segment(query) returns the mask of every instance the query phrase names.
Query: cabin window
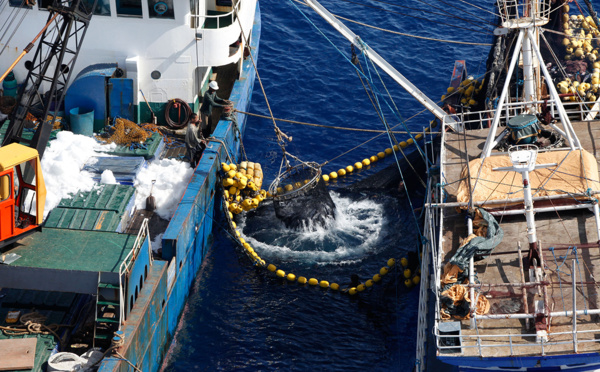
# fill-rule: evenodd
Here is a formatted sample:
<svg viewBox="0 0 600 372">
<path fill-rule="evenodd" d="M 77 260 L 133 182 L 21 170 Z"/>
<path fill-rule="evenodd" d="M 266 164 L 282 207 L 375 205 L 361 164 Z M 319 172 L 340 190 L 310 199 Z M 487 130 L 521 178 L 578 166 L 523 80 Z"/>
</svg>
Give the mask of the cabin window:
<svg viewBox="0 0 600 372">
<path fill-rule="evenodd" d="M 32 8 L 32 4 L 31 0 L 9 0 L 9 5 L 13 7 L 25 8 L 30 9 Z"/>
<path fill-rule="evenodd" d="M 174 15 L 173 2 L 172 0 L 148 0 L 149 18 L 155 18 L 174 19 Z"/>
<path fill-rule="evenodd" d="M 8 199 L 12 197 L 12 186 L 11 175 L 7 174 L 0 177 L 0 201 L 3 201 Z"/>
<path fill-rule="evenodd" d="M 108 0 L 97 0 L 96 6 L 94 10 L 94 15 L 109 16 L 111 15 L 110 8 L 110 1 Z M 91 5 L 93 2 L 93 0 L 84 0 Z"/>
<path fill-rule="evenodd" d="M 117 14 L 118 16 L 131 17 L 142 18 L 142 5 L 141 0 L 116 0 Z"/>
</svg>

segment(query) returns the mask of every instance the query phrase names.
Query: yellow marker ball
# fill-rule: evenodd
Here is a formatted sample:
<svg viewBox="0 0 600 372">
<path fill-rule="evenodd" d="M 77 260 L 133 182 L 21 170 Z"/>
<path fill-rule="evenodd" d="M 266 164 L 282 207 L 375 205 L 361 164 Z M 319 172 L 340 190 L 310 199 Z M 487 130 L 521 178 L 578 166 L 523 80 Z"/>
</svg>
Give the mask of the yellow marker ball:
<svg viewBox="0 0 600 372">
<path fill-rule="evenodd" d="M 415 138 L 416 140 L 420 140 L 423 136 L 422 133 L 420 133 L 416 135 Z"/>
<path fill-rule="evenodd" d="M 361 283 L 362 284 L 359 284 L 356 288 L 358 292 L 361 292 L 365 290 L 366 289 L 365 285 Z"/>
<path fill-rule="evenodd" d="M 365 284 L 366 287 L 370 287 L 373 286 L 374 283 L 373 280 L 370 279 L 366 281 Z"/>
<path fill-rule="evenodd" d="M 308 284 L 314 286 L 316 286 L 318 284 L 318 280 L 314 278 L 310 278 L 308 281 Z"/>
<path fill-rule="evenodd" d="M 287 276 L 287 280 L 291 282 L 295 281 L 296 277 L 293 273 L 288 273 Z"/>
<path fill-rule="evenodd" d="M 222 164 L 221 162 L 221 168 L 225 173 L 229 172 L 230 168 L 227 164 L 223 162 Z"/>
<path fill-rule="evenodd" d="M 370 161 L 369 159 L 364 159 L 363 158 L 362 163 L 365 166 L 369 166 L 371 162 Z"/>
<path fill-rule="evenodd" d="M 412 278 L 412 280 L 413 284 L 418 285 L 420 281 L 420 276 L 416 275 Z"/>
<path fill-rule="evenodd" d="M 279 194 L 283 193 L 284 189 L 283 191 L 283 188 L 279 187 L 278 186 L 276 190 L 277 194 Z"/>
<path fill-rule="evenodd" d="M 284 271 L 282 270 L 277 270 L 276 273 L 277 276 L 281 278 L 285 277 L 286 276 Z"/>
<path fill-rule="evenodd" d="M 352 173 L 354 171 L 354 167 L 350 165 L 346 167 L 346 172 L 348 173 Z"/>
<path fill-rule="evenodd" d="M 341 176 L 345 176 L 346 174 L 346 170 L 344 169 L 340 169 L 337 171 L 337 175 L 341 177 Z"/>
<path fill-rule="evenodd" d="M 233 220 L 231 223 L 233 228 L 235 229 L 237 226 L 235 222 Z M 233 218 L 233 214 L 232 216 L 231 212 L 228 213 L 230 213 L 230 217 Z"/>
<path fill-rule="evenodd" d="M 298 279 L 298 283 L 301 284 L 306 284 L 307 282 L 307 281 L 306 277 L 300 276 Z"/>
<path fill-rule="evenodd" d="M 379 152 L 377 155 L 378 158 L 381 159 L 385 158 L 386 155 L 385 152 Z"/>
<path fill-rule="evenodd" d="M 288 184 L 284 186 L 285 191 L 288 192 L 289 192 L 293 190 L 293 186 L 290 184 Z"/>
<path fill-rule="evenodd" d="M 394 145 L 393 148 L 393 149 L 395 152 L 399 151 L 399 146 L 398 145 Z"/>
<path fill-rule="evenodd" d="M 413 284 L 413 282 L 409 279 L 405 279 L 404 283 L 407 288 L 411 288 Z"/>
<path fill-rule="evenodd" d="M 362 168 L 362 164 L 361 162 L 357 162 L 354 164 L 354 168 L 357 168 L 355 169 L 360 170 Z"/>
<path fill-rule="evenodd" d="M 379 272 L 381 276 L 386 275 L 389 271 L 390 270 L 386 267 L 382 267 L 380 270 L 380 272 Z"/>
<path fill-rule="evenodd" d="M 375 274 L 372 279 L 374 283 L 378 282 L 382 279 L 380 274 Z"/>
<path fill-rule="evenodd" d="M 237 168 L 236 164 L 231 163 L 230 165 L 229 163 L 229 166 L 231 170 L 236 171 L 237 169 Z"/>
<path fill-rule="evenodd" d="M 395 264 L 395 260 L 394 258 L 390 258 L 387 262 L 387 264 L 389 267 L 393 267 Z"/>
<path fill-rule="evenodd" d="M 415 141 L 411 138 L 406 141 L 406 142 L 408 145 L 412 145 L 414 142 Z"/>
<path fill-rule="evenodd" d="M 336 179 L 338 175 L 337 174 L 336 172 L 331 172 L 329 175 L 330 179 Z"/>
<path fill-rule="evenodd" d="M 235 231 L 238 238 L 239 236 L 240 238 L 241 234 L 238 230 Z"/>
<path fill-rule="evenodd" d="M 371 163 L 373 163 L 377 161 L 378 160 L 380 159 L 375 155 L 374 155 L 369 158 L 369 159 Z"/>
<path fill-rule="evenodd" d="M 405 148 L 409 145 L 408 144 L 406 141 L 403 141 L 399 143 L 400 147 Z"/>
<path fill-rule="evenodd" d="M 246 243 L 245 239 L 241 238 L 239 239 L 241 244 L 243 245 L 247 244 Z"/>
<path fill-rule="evenodd" d="M 269 264 L 267 267 L 268 270 L 272 272 L 275 272 L 276 270 L 276 266 L 272 264 Z"/>
<path fill-rule="evenodd" d="M 235 181 L 231 178 L 225 178 L 222 183 L 224 187 L 228 187 L 233 186 L 234 182 Z"/>
<path fill-rule="evenodd" d="M 385 150 L 385 154 L 387 155 L 391 155 L 393 152 L 392 148 L 386 148 Z"/>
<path fill-rule="evenodd" d="M 331 283 L 330 288 L 333 290 L 337 290 L 335 291 L 339 290 L 339 284 L 335 283 Z"/>
<path fill-rule="evenodd" d="M 232 178 L 236 176 L 236 171 L 234 170 L 230 170 L 227 174 L 229 178 Z"/>
<path fill-rule="evenodd" d="M 328 182 L 329 180 L 329 176 L 327 175 L 323 175 L 322 178 L 325 182 Z"/>
<path fill-rule="evenodd" d="M 448 87 L 447 89 L 447 93 L 452 93 L 454 91 L 454 87 Z"/>
<path fill-rule="evenodd" d="M 329 286 L 329 282 L 324 280 L 323 280 L 319 282 L 319 286 L 322 288 L 328 288 Z"/>
<path fill-rule="evenodd" d="M 405 267 L 409 266 L 408 265 L 408 260 L 404 257 L 400 259 L 402 260 L 400 261 L 402 266 Z"/>
<path fill-rule="evenodd" d="M 250 248 L 247 248 L 247 252 L 250 254 L 255 253 L 255 252 L 252 247 L 248 247 Z"/>
<path fill-rule="evenodd" d="M 348 293 L 351 295 L 355 295 L 357 293 L 357 289 L 354 287 L 353 287 L 349 289 Z"/>
<path fill-rule="evenodd" d="M 409 270 L 408 268 L 404 270 L 404 274 L 403 272 L 405 278 L 410 278 L 412 274 L 410 268 Z"/>
<path fill-rule="evenodd" d="M 230 195 L 236 195 L 238 191 L 238 190 L 235 186 L 231 186 L 228 191 Z"/>
</svg>

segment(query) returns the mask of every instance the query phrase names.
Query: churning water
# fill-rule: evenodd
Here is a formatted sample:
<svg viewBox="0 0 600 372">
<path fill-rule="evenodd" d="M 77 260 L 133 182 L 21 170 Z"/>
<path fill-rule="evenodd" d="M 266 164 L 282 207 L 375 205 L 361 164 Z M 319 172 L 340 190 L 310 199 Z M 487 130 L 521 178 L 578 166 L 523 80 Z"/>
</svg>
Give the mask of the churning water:
<svg viewBox="0 0 600 372">
<path fill-rule="evenodd" d="M 164 366 L 166 371 L 410 371 L 414 368 L 418 291 L 404 289 L 401 275 L 393 271 L 379 284 L 355 297 L 328 290 L 291 284 L 253 266 L 224 233 L 216 233 L 214 245 L 206 258 L 193 287 L 175 339 Z M 347 285 L 354 273 L 363 281 L 372 277 L 392 257 L 399 258 L 416 249 L 419 234 L 409 202 L 394 190 L 350 192 L 343 188 L 347 183 L 392 164 L 392 156 L 352 176 L 330 183 L 330 193 L 337 207 L 336 218 L 325 226 L 299 230 L 286 229 L 268 205 L 238 222 L 245 238 L 266 261 L 289 273 Z M 275 117 L 313 123 L 357 128 L 384 129 L 349 59 L 351 46 L 309 9 L 290 0 L 261 0 L 262 28 L 258 65 L 260 76 Z M 386 2 L 371 0 L 362 3 L 338 0 L 322 3 L 334 13 L 382 28 L 428 37 L 466 41 L 491 42 L 491 29 L 481 19 L 493 21 L 493 16 L 462 3 L 451 4 L 464 8 L 465 12 L 450 10 L 458 17 L 475 20 L 475 26 L 460 19 L 434 15 L 448 8 L 448 3 L 440 1 L 426 2 L 442 9 L 433 12 L 425 2 L 415 0 Z M 444 94 L 456 59 L 466 59 L 470 74 L 476 75 L 484 73 L 488 46 L 466 46 L 413 39 L 346 23 L 372 47 L 435 101 Z M 327 173 L 354 163 L 392 146 L 386 134 L 343 156 L 339 155 L 374 137 L 373 133 L 340 131 L 278 122 L 280 129 L 294 138 L 285 148 L 305 161 L 328 162 L 322 170 Z M 277 176 L 281 155 L 270 120 L 249 117 L 244 142 L 249 159 L 261 163 L 267 184 Z M 422 108 L 389 78 L 382 76 L 401 114 L 385 113 L 389 122 L 398 123 L 420 112 Z M 253 94 L 251 112 L 269 115 L 258 79 Z M 419 130 L 431 120 L 432 115 L 421 115 L 405 122 L 408 129 Z M 370 65 L 372 79 L 379 79 Z M 492 1 L 477 6 L 490 8 Z M 361 63 L 367 72 L 367 64 L 361 56 Z M 408 136 L 399 134 L 397 139 L 404 140 Z"/>
</svg>

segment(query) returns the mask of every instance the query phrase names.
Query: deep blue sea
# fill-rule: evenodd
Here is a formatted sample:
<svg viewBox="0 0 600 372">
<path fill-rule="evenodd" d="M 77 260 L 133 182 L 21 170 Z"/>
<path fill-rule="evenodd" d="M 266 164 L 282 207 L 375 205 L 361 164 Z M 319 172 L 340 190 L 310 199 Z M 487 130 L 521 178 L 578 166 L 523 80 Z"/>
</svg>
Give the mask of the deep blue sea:
<svg viewBox="0 0 600 372">
<path fill-rule="evenodd" d="M 164 367 L 168 371 L 410 371 L 414 368 L 417 315 L 418 289 L 406 290 L 394 271 L 370 290 L 353 297 L 330 291 L 290 284 L 252 266 L 238 251 L 226 234 L 220 232 L 198 275 Z M 345 127 L 379 129 L 384 128 L 349 60 L 351 55 L 350 44 L 307 7 L 288 0 L 260 0 L 262 23 L 258 71 L 274 116 L 278 118 Z M 388 193 L 344 191 L 344 182 L 331 183 L 331 194 L 337 208 L 336 221 L 316 231 L 289 231 L 268 211 L 238 222 L 245 238 L 264 259 L 288 272 L 347 285 L 352 274 L 357 274 L 363 282 L 379 271 L 390 257 L 400 258 L 417 248 L 418 234 L 410 203 L 393 190 Z M 433 38 L 484 43 L 491 43 L 493 15 L 466 2 L 418 1 L 331 0 L 323 3 L 332 13 L 381 28 Z M 476 76 L 484 73 L 489 47 L 461 45 L 414 39 L 346 22 L 352 30 L 436 102 L 446 92 L 455 60 L 466 60 L 469 74 Z M 373 133 L 352 132 L 303 126 L 278 122 L 280 129 L 293 138 L 286 150 L 305 161 L 330 162 L 322 168 L 327 174 L 391 147 L 386 134 L 341 157 L 336 157 L 373 137 Z M 279 171 L 281 155 L 270 120 L 249 117 L 243 143 L 249 158 L 262 164 L 267 185 Z M 422 110 L 421 106 L 388 77 L 378 70 L 393 99 L 380 100 L 386 119 L 393 125 L 403 122 L 412 130 L 419 130 L 433 118 L 430 113 L 411 118 Z M 250 112 L 270 115 L 257 78 Z M 364 71 L 375 83 L 379 91 L 386 93 L 374 67 L 359 56 Z M 389 157 L 359 174 L 358 178 L 375 173 L 394 161 Z M 492 1 L 476 2 L 477 6 L 493 11 Z M 399 114 L 387 108 L 396 104 Z"/>
</svg>

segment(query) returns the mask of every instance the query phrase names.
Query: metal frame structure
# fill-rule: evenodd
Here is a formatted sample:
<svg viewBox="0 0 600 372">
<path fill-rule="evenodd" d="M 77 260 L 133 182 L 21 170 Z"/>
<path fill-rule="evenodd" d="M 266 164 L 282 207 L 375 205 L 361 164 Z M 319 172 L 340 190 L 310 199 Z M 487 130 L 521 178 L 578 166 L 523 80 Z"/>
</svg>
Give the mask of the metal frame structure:
<svg viewBox="0 0 600 372">
<path fill-rule="evenodd" d="M 95 0 L 91 4 L 83 0 L 56 0 L 53 6 L 49 6 L 48 23 L 54 24 L 43 32 L 42 36 L 32 60 L 25 63 L 29 71 L 25 80 L 19 90 L 17 105 L 10 118 L 10 124 L 3 140 L 2 146 L 15 142 L 24 143 L 37 150 L 41 159 L 54 124 L 54 118 L 48 119 L 48 114 L 53 110 L 55 114 L 62 104 L 68 83 L 92 15 L 92 10 L 97 5 Z M 41 112 L 40 123 L 31 141 L 21 137 L 27 115 L 36 104 L 38 98 L 41 103 Z M 43 84 L 51 84 L 48 90 L 42 98 L 39 91 Z"/>
</svg>

